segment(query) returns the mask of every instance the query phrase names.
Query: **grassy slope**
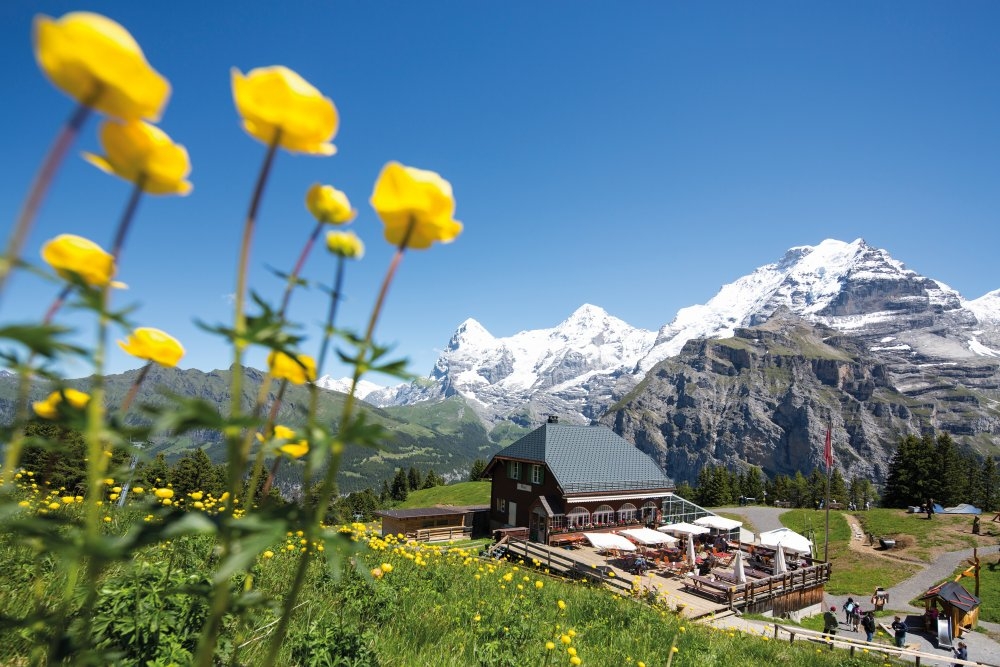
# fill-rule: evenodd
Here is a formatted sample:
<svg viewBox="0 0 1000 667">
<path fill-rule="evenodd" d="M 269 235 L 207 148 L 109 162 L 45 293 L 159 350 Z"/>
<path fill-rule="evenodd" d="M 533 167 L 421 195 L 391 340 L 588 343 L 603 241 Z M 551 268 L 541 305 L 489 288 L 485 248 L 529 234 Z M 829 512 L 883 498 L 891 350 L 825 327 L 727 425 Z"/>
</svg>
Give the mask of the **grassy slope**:
<svg viewBox="0 0 1000 667">
<path fill-rule="evenodd" d="M 410 508 L 431 507 L 437 505 L 454 505 L 458 506 L 477 505 L 490 505 L 490 483 L 487 481 L 465 482 L 412 491 L 405 500 L 396 507 L 403 508 Z"/>
</svg>

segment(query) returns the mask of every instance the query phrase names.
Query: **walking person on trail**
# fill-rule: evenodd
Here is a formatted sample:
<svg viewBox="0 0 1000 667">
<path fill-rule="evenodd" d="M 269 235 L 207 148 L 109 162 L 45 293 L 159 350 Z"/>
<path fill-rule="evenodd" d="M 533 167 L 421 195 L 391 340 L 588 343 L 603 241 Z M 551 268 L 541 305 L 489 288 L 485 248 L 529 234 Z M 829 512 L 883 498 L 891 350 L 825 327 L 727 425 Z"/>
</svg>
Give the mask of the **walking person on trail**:
<svg viewBox="0 0 1000 667">
<path fill-rule="evenodd" d="M 849 619 L 849 624 L 853 632 L 858 632 L 858 629 L 861 622 L 861 618 L 862 614 L 859 605 L 855 604 L 851 612 Z"/>
<path fill-rule="evenodd" d="M 837 630 L 839 626 L 839 623 L 835 614 L 836 610 L 836 606 L 831 606 L 829 611 L 824 613 L 824 636 L 828 634 L 832 637 L 836 635 Z"/>
<path fill-rule="evenodd" d="M 891 626 L 892 629 L 895 633 L 895 645 L 901 648 L 905 646 L 905 642 L 907 630 L 906 624 L 902 621 L 900 616 L 896 615 Z"/>
<path fill-rule="evenodd" d="M 856 605 L 852 597 L 849 597 L 843 608 L 845 613 L 845 623 L 849 625 L 851 621 L 851 617 Z"/>
<path fill-rule="evenodd" d="M 864 616 L 861 621 L 861 624 L 866 634 L 866 642 L 873 642 L 876 629 L 876 624 L 874 616 L 874 611 L 869 610 Z"/>
</svg>

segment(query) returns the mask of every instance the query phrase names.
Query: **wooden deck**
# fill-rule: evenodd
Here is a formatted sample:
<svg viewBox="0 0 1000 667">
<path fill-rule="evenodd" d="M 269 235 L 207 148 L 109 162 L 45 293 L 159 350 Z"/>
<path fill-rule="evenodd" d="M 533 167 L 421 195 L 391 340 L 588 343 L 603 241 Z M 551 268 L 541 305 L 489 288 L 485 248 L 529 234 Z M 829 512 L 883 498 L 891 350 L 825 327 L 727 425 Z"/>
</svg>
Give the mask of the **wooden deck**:
<svg viewBox="0 0 1000 667">
<path fill-rule="evenodd" d="M 507 542 L 508 553 L 558 574 L 570 577 L 582 577 L 605 585 L 622 594 L 632 595 L 634 583 L 640 591 L 650 591 L 663 598 L 667 604 L 687 618 L 695 619 L 714 614 L 721 615 L 731 613 L 728 605 L 716 600 L 707 599 L 693 594 L 684 587 L 684 577 L 662 574 L 653 569 L 641 576 L 632 574 L 615 565 L 614 559 L 610 559 L 588 546 L 566 549 L 523 540 L 511 540 Z"/>
</svg>

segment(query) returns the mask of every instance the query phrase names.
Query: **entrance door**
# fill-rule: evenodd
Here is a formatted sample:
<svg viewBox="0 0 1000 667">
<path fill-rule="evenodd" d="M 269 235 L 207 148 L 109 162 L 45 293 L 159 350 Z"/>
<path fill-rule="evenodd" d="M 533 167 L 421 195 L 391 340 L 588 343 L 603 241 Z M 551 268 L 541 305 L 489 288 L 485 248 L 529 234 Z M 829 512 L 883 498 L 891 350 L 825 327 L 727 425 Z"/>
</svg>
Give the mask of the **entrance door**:
<svg viewBox="0 0 1000 667">
<path fill-rule="evenodd" d="M 508 510 L 509 514 L 508 519 L 508 523 L 512 526 L 517 526 L 517 522 L 516 503 L 509 500 L 508 505 Z"/>
</svg>

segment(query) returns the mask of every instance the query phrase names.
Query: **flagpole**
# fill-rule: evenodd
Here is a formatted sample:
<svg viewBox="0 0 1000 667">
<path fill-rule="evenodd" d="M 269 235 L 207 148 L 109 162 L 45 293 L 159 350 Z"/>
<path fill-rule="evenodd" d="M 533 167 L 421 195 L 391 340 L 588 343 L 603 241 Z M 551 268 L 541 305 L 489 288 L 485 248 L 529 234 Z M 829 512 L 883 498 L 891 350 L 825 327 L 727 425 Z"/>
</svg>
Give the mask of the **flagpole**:
<svg viewBox="0 0 1000 667">
<path fill-rule="evenodd" d="M 825 533 L 824 556 L 824 562 L 829 562 L 828 555 L 830 524 L 830 489 L 832 470 L 831 424 L 828 421 L 828 428 L 826 436 L 824 457 L 827 464 L 827 472 L 825 502 Z"/>
</svg>

